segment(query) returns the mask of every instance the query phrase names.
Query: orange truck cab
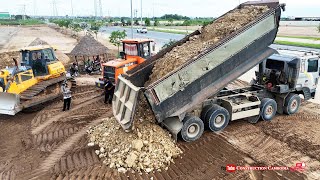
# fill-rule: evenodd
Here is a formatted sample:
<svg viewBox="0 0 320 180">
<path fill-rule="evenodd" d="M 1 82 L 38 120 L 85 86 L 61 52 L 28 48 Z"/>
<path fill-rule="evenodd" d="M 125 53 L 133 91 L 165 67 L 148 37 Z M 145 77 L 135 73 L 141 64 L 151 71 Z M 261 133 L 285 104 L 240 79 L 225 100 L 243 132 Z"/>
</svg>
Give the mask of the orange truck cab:
<svg viewBox="0 0 320 180">
<path fill-rule="evenodd" d="M 115 84 L 117 83 L 118 76 L 135 67 L 139 64 L 143 63 L 147 58 L 151 57 L 151 51 L 152 53 L 151 46 L 151 42 L 153 42 L 153 40 L 147 39 L 140 40 L 136 39 L 128 39 L 122 41 L 123 46 L 123 50 L 120 54 L 121 58 L 109 61 L 103 64 L 102 65 L 102 78 L 99 78 L 98 82 L 97 80 L 96 82 L 96 86 L 100 88 L 104 88 L 104 82 L 107 77 Z M 152 48 L 154 52 L 154 45 Z"/>
</svg>

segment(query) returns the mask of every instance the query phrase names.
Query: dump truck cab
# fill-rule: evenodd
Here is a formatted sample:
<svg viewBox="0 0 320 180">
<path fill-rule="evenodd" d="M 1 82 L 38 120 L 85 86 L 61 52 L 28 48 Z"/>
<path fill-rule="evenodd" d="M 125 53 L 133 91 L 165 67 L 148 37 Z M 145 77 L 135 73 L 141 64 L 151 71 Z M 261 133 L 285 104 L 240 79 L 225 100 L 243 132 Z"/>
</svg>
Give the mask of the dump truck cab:
<svg viewBox="0 0 320 180">
<path fill-rule="evenodd" d="M 259 64 L 259 73 L 257 75 L 257 79 L 259 79 L 259 84 L 263 85 L 270 91 L 277 93 L 282 93 L 295 92 L 298 94 L 302 94 L 305 98 L 307 100 L 311 98 L 314 98 L 319 79 L 320 73 L 319 52 L 304 51 L 290 50 L 283 50 L 282 49 L 278 50 L 279 54 L 275 54 L 271 56 L 263 63 Z"/>
<path fill-rule="evenodd" d="M 96 86 L 102 88 L 103 88 L 105 78 L 109 78 L 114 84 L 117 82 L 118 76 L 135 67 L 139 64 L 143 63 L 146 59 L 152 56 L 151 52 L 152 52 L 151 42 L 153 42 L 153 40 L 147 39 L 128 39 L 122 41 L 123 46 L 123 50 L 120 54 L 121 58 L 109 61 L 103 64 L 102 78 L 101 78 L 96 82 Z M 153 49 L 154 51 L 154 47 L 153 45 Z"/>
<path fill-rule="evenodd" d="M 54 49 L 50 46 L 32 46 L 22 49 L 21 50 L 21 57 L 22 55 L 21 65 L 24 66 L 30 67 L 33 71 L 34 76 L 41 80 L 44 80 L 59 77 L 65 74 L 65 68 L 63 64 L 57 59 L 54 53 Z"/>
</svg>

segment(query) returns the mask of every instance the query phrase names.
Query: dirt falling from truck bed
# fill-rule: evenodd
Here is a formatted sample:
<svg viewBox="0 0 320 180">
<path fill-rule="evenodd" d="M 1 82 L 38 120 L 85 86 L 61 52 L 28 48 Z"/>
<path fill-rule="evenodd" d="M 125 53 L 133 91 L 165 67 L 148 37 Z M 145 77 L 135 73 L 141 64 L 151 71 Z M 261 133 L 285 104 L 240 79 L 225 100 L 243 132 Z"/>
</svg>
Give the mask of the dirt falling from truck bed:
<svg viewBox="0 0 320 180">
<path fill-rule="evenodd" d="M 125 133 L 114 118 L 109 118 L 102 124 L 91 128 L 88 132 L 90 139 L 89 146 L 98 145 L 100 149 L 96 150 L 96 154 L 103 159 L 103 162 L 111 168 L 116 168 L 120 172 L 124 172 L 133 170 L 138 171 L 150 172 L 156 170 L 166 169 L 173 160 L 183 152 L 180 149 L 173 141 L 168 132 L 156 124 L 154 116 L 145 98 L 141 98 L 135 116 L 133 132 Z M 157 62 L 149 81 L 145 84 L 149 84 L 164 76 L 187 61 L 218 41 L 247 24 L 264 12 L 269 8 L 262 6 L 249 6 L 242 9 L 235 10 L 227 14 L 222 18 L 214 23 L 203 28 L 201 35 L 191 37 L 188 42 L 180 46 L 176 47 Z"/>
<path fill-rule="evenodd" d="M 234 10 L 224 16 L 213 23 L 208 25 L 201 30 L 201 34 L 190 37 L 188 41 L 180 46 L 175 47 L 169 52 L 165 56 L 158 60 L 153 69 L 152 75 L 151 75 L 149 80 L 146 84 L 146 86 L 165 76 L 166 75 L 176 69 L 189 60 L 199 54 L 205 49 L 211 46 L 220 40 L 226 37 L 232 33 L 238 30 L 249 23 L 268 10 L 268 6 L 246 6 L 245 8 L 239 9 Z"/>
</svg>

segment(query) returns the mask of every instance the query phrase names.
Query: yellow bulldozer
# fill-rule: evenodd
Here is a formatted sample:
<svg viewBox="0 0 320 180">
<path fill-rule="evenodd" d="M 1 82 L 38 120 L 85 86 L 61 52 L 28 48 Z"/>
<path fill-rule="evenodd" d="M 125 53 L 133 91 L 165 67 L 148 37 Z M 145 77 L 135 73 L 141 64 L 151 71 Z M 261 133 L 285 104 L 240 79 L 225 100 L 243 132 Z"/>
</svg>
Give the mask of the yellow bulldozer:
<svg viewBox="0 0 320 180">
<path fill-rule="evenodd" d="M 0 114 L 14 115 L 19 112 L 26 109 L 31 109 L 35 107 L 41 107 L 42 104 L 55 99 L 62 95 L 60 88 L 61 83 L 68 83 L 72 89 L 76 86 L 75 80 L 67 74 L 64 65 L 56 58 L 53 47 L 40 45 L 42 46 L 37 46 L 27 47 L 20 50 L 22 58 L 20 64 L 14 58 L 15 65 L 14 67 L 10 67 L 0 70 Z"/>
</svg>

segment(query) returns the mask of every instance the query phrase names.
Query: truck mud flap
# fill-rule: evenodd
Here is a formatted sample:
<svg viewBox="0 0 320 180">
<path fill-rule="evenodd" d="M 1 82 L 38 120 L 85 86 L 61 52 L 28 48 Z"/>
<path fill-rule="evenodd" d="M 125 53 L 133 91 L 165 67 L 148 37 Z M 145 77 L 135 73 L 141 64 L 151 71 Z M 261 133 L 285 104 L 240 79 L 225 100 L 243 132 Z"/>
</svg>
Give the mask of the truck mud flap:
<svg viewBox="0 0 320 180">
<path fill-rule="evenodd" d="M 115 91 L 113 98 L 112 104 L 113 114 L 122 127 L 123 129 L 128 130 L 132 127 L 134 117 L 137 103 L 138 102 L 139 94 L 141 88 L 134 86 L 132 83 L 121 76 L 119 76 Z"/>
<path fill-rule="evenodd" d="M 15 94 L 8 93 L 2 92 L 0 94 L 0 114 L 13 115 L 21 111 L 20 103 L 20 99 L 19 95 Z"/>
</svg>

